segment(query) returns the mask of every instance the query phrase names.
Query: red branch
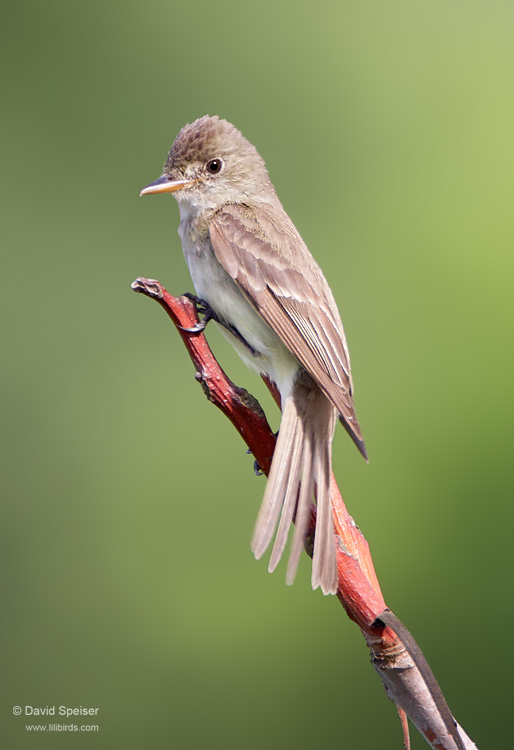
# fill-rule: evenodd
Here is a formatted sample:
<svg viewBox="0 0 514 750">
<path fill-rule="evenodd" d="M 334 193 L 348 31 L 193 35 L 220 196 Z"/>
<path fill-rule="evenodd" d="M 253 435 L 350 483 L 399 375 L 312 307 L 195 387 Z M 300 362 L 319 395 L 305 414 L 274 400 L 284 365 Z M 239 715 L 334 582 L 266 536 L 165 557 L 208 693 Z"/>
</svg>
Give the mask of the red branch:
<svg viewBox="0 0 514 750">
<path fill-rule="evenodd" d="M 459 726 L 460 739 L 450 732 L 434 693 L 427 685 L 427 680 L 420 670 L 420 660 L 413 657 L 405 636 L 412 638 L 403 627 L 402 640 L 390 627 L 374 622 L 388 610 L 379 586 L 367 541 L 347 510 L 334 476 L 332 476 L 332 499 L 334 526 L 337 537 L 338 589 L 337 595 L 347 614 L 360 628 L 371 652 L 373 665 L 380 674 L 390 698 L 396 703 L 401 717 L 406 714 L 417 727 L 431 747 L 437 750 L 466 750 L 476 747 Z M 139 278 L 131 285 L 134 290 L 158 301 L 175 325 L 196 369 L 196 378 L 201 384 L 208 399 L 226 415 L 244 440 L 264 473 L 268 474 L 275 445 L 275 437 L 258 402 L 244 389 L 238 387 L 227 377 L 215 358 L 203 334 L 184 331 L 199 322 L 195 306 L 187 297 L 172 297 L 157 280 Z M 406 720 L 401 720 L 406 743 Z M 420 653 L 415 643 L 414 650 Z"/>
</svg>

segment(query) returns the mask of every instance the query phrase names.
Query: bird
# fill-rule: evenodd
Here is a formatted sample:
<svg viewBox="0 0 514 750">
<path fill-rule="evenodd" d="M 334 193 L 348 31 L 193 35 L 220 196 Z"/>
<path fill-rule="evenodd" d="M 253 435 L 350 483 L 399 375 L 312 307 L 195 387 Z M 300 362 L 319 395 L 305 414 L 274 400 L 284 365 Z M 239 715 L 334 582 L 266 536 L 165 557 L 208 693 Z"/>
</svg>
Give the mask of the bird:
<svg viewBox="0 0 514 750">
<path fill-rule="evenodd" d="M 272 461 L 252 540 L 252 551 L 259 560 L 273 542 L 268 568 L 271 573 L 282 558 L 294 520 L 294 529 L 286 573 L 286 584 L 293 584 L 308 531 L 314 497 L 317 504 L 311 575 L 312 589 L 321 588 L 323 594 L 335 594 L 338 588 L 337 543 L 332 516 L 330 484 L 332 469 L 332 442 L 338 418 L 366 460 L 367 452 L 355 411 L 349 352 L 337 304 L 325 277 L 281 203 L 259 152 L 234 125 L 222 118 L 206 115 L 181 128 L 165 161 L 162 176 L 142 189 L 140 195 L 171 193 L 177 200 L 180 216 L 178 232 L 203 318 L 193 331 L 199 332 L 212 317 L 246 364 L 275 384 L 280 395 L 282 416 Z"/>
</svg>

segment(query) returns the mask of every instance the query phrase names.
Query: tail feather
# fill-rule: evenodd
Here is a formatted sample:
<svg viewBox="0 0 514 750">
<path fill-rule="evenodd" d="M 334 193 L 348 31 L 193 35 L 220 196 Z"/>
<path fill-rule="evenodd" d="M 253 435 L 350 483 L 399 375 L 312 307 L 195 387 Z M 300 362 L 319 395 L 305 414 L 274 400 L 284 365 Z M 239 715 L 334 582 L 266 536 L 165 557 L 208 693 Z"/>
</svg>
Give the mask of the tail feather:
<svg viewBox="0 0 514 750">
<path fill-rule="evenodd" d="M 312 448 L 310 432 L 306 432 L 305 436 L 303 452 L 303 471 L 297 507 L 294 531 L 290 555 L 288 562 L 286 577 L 286 584 L 292 585 L 296 576 L 298 566 L 301 553 L 302 552 L 310 521 L 312 500 L 314 491 L 314 479 L 312 469 Z"/>
<path fill-rule="evenodd" d="M 311 579 L 313 589 L 320 586 L 324 594 L 332 594 L 337 592 L 337 566 L 333 524 L 330 485 L 331 461 L 326 446 L 315 445 L 314 473 L 317 483 L 317 510 L 312 573 Z"/>
<path fill-rule="evenodd" d="M 317 513 L 312 570 L 312 588 L 320 586 L 324 594 L 335 593 L 337 589 L 337 565 L 330 490 L 331 460 L 331 446 L 335 424 L 336 410 L 310 378 L 308 383 L 296 383 L 291 394 L 284 400 L 282 420 L 265 492 L 257 520 L 252 543 L 252 549 L 257 559 L 261 557 L 269 546 L 278 524 L 278 529 L 268 568 L 272 572 L 280 561 L 286 544 L 290 527 L 296 507 L 296 525 L 285 581 L 290 585 L 295 578 L 301 552 L 308 529 L 311 505 L 315 487 L 317 499 Z"/>
<path fill-rule="evenodd" d="M 301 471 L 303 455 L 303 424 L 301 419 L 298 419 L 295 426 L 295 432 L 289 472 L 289 479 L 283 503 L 282 513 L 270 560 L 268 568 L 269 572 L 273 572 L 281 559 L 287 540 L 295 509 L 297 504 L 298 492 L 300 484 Z"/>
<path fill-rule="evenodd" d="M 298 415 L 294 398 L 290 396 L 285 401 L 280 429 L 267 482 L 266 488 L 257 519 L 251 546 L 254 555 L 258 560 L 263 555 L 270 543 L 276 528 L 290 476 L 291 457 L 297 432 Z"/>
</svg>

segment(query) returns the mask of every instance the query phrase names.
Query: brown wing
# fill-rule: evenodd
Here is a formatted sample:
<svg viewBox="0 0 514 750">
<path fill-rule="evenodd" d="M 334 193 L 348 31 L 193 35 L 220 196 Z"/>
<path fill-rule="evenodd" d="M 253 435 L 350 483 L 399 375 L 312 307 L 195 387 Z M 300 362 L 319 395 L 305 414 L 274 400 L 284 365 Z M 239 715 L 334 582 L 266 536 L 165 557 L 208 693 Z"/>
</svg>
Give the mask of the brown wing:
<svg viewBox="0 0 514 750">
<path fill-rule="evenodd" d="M 210 224 L 210 236 L 216 258 L 244 292 L 258 312 L 310 374 L 340 413 L 342 422 L 363 455 L 368 458 L 354 408 L 349 356 L 343 328 L 332 293 L 321 271 L 292 223 L 283 210 L 260 206 L 257 210 L 239 203 L 226 206 L 215 214 Z"/>
</svg>

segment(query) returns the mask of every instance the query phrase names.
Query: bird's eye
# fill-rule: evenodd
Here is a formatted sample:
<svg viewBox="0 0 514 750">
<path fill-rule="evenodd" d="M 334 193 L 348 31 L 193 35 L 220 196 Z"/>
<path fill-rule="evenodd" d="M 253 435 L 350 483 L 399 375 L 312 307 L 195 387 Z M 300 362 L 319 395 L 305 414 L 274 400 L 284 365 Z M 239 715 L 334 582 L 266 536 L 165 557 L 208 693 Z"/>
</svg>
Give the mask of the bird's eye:
<svg viewBox="0 0 514 750">
<path fill-rule="evenodd" d="M 209 160 L 206 164 L 206 169 L 209 173 L 213 174 L 220 173 L 223 163 L 221 159 L 216 158 L 216 159 Z"/>
</svg>

